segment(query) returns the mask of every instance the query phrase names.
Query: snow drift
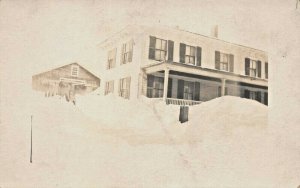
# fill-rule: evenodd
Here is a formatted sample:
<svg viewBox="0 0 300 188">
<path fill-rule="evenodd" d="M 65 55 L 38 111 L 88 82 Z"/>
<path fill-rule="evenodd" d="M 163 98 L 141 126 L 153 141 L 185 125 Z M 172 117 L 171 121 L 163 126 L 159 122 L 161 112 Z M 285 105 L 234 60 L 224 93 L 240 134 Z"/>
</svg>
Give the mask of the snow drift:
<svg viewBox="0 0 300 188">
<path fill-rule="evenodd" d="M 38 186 L 43 187 L 89 187 L 93 186 L 110 187 L 122 187 L 126 185 L 132 185 L 138 187 L 153 187 L 153 183 L 159 187 L 187 187 L 208 186 L 215 187 L 234 186 L 251 187 L 255 186 L 274 187 L 279 181 L 274 183 L 277 171 L 272 170 L 274 165 L 278 162 L 274 158 L 273 146 L 267 133 L 267 107 L 255 101 L 233 97 L 222 97 L 190 108 L 189 121 L 183 124 L 178 122 L 179 106 L 165 105 L 161 100 L 144 98 L 135 101 L 127 100 L 114 96 L 98 96 L 96 92 L 87 96 L 79 97 L 75 106 L 58 97 L 46 98 L 42 95 L 32 94 L 35 101 L 26 106 L 27 102 L 22 100 L 15 106 L 10 108 L 18 118 L 9 118 L 9 122 L 4 122 L 6 130 L 1 139 L 1 152 L 7 155 L 1 155 L 0 165 L 2 169 L 0 179 L 1 185 L 9 187 L 22 184 L 26 187 Z M 33 163 L 29 164 L 30 138 L 30 115 L 34 116 L 33 127 Z"/>
<path fill-rule="evenodd" d="M 256 101 L 237 97 L 229 96 L 224 96 L 201 104 L 196 106 L 191 107 L 189 117 L 190 115 L 190 121 L 186 123 L 187 127 L 187 134 L 190 139 L 203 139 L 210 136 L 216 137 L 217 135 L 222 137 L 229 136 L 235 136 L 250 135 L 251 133 L 258 134 L 263 130 L 267 128 L 267 106 L 264 105 Z"/>
<path fill-rule="evenodd" d="M 94 92 L 87 96 L 79 97 L 77 101 L 78 110 L 97 123 L 96 128 L 102 131 L 117 132 L 120 137 L 130 139 L 131 141 L 135 138 L 143 136 L 143 138 L 138 140 L 143 143 L 147 140 L 156 143 L 164 141 L 168 142 L 165 134 L 169 133 L 169 130 L 177 136 L 179 132 L 183 133 L 184 129 L 180 129 L 178 120 L 179 108 L 178 106 L 166 106 L 161 99 L 151 99 L 143 97 L 139 100 L 125 100 L 115 95 L 101 96 L 98 95 Z"/>
</svg>

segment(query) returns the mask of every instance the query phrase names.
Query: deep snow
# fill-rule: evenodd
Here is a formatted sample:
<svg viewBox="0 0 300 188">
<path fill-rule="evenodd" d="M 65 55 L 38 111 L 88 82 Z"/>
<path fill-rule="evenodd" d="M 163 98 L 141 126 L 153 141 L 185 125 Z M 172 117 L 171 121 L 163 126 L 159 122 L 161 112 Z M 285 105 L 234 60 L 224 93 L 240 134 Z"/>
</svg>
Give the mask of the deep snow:
<svg viewBox="0 0 300 188">
<path fill-rule="evenodd" d="M 21 110 L 17 110 L 21 103 L 11 108 L 16 110 L 16 114 L 10 118 L 5 118 L 3 124 L 7 125 L 0 143 L 1 159 L 1 187 L 14 187 L 21 184 L 25 187 L 111 187 L 121 187 L 128 185 L 139 187 L 152 187 L 153 183 L 159 187 L 226 186 L 249 187 L 257 186 L 274 187 L 289 183 L 296 185 L 292 180 L 280 179 L 274 182 L 275 177 L 282 177 L 281 172 L 275 171 L 273 167 L 281 162 L 268 131 L 267 120 L 267 107 L 255 101 L 233 97 L 224 97 L 215 99 L 190 108 L 190 121 L 183 124 L 178 122 L 179 106 L 166 105 L 159 99 L 152 99 L 144 98 L 134 101 L 125 100 L 115 96 L 98 96 L 96 92 L 86 96 L 78 98 L 76 106 L 58 97 L 46 98 L 40 93 L 32 93 L 35 102 Z M 30 144 L 30 115 L 33 115 L 33 163 L 29 164 Z"/>
</svg>

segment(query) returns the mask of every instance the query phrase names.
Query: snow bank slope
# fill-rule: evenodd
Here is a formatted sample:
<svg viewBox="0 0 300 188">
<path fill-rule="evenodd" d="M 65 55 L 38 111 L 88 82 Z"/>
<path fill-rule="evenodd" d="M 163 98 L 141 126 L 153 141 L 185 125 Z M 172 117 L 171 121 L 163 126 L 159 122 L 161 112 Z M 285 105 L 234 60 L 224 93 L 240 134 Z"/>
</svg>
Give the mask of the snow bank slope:
<svg viewBox="0 0 300 188">
<path fill-rule="evenodd" d="M 274 182 L 274 177 L 279 177 L 273 169 L 276 162 L 274 147 L 273 142 L 268 132 L 267 121 L 267 107 L 256 101 L 229 96 L 225 96 L 200 104 L 201 105 L 191 107 L 190 111 L 189 122 L 185 123 L 186 127 L 186 138 L 189 142 L 191 150 L 185 152 L 194 166 L 198 171 L 198 182 L 207 186 L 216 187 L 224 187 L 228 186 L 237 187 L 272 187 L 279 182 Z M 214 178 L 221 180 L 217 182 Z"/>
<path fill-rule="evenodd" d="M 196 106 L 191 107 L 189 116 L 189 120 L 191 120 L 187 123 L 187 135 L 195 139 L 200 138 L 214 134 L 220 134 L 226 136 L 234 134 L 240 134 L 245 133 L 250 134 L 250 132 L 256 131 L 266 128 L 267 124 L 267 106 L 264 105 L 256 101 L 230 96 L 225 96 L 201 104 Z"/>
<path fill-rule="evenodd" d="M 101 128 L 108 129 L 130 130 L 136 133 L 143 133 L 147 135 L 158 134 L 162 134 L 162 129 L 167 127 L 174 126 L 178 123 L 178 119 L 179 107 L 175 106 L 166 106 L 161 100 L 157 99 L 153 99 L 143 98 L 140 100 L 126 100 L 122 98 L 112 95 L 104 96 L 100 96 L 94 93 L 87 96 L 81 97 L 77 100 L 78 109 L 88 117 L 97 122 Z"/>
</svg>

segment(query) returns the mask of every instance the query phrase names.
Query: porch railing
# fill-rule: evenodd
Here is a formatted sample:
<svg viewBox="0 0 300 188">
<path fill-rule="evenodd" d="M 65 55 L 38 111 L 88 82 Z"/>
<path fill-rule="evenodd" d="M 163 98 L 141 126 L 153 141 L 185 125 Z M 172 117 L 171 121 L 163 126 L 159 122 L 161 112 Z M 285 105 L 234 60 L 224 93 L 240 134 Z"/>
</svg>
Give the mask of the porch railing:
<svg viewBox="0 0 300 188">
<path fill-rule="evenodd" d="M 166 104 L 178 105 L 183 106 L 189 106 L 196 105 L 201 103 L 201 101 L 188 100 L 184 99 L 168 98 L 166 100 Z"/>
</svg>

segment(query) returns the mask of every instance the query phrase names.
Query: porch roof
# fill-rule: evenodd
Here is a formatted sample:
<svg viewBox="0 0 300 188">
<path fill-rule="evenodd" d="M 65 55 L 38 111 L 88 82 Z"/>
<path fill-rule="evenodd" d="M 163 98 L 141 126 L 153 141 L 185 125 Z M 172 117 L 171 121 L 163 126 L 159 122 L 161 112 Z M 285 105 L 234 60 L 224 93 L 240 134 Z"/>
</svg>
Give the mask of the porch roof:
<svg viewBox="0 0 300 188">
<path fill-rule="evenodd" d="M 174 62 L 161 62 L 159 63 L 155 63 L 143 68 L 146 74 L 150 74 L 155 72 L 167 70 L 172 71 L 182 72 L 195 75 L 199 75 L 214 78 L 221 79 L 219 80 L 224 79 L 232 81 L 245 83 L 253 85 L 257 85 L 261 86 L 268 87 L 268 82 L 266 79 L 249 77 L 249 76 L 237 74 L 230 72 L 221 71 L 219 70 L 200 67 Z"/>
</svg>

